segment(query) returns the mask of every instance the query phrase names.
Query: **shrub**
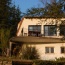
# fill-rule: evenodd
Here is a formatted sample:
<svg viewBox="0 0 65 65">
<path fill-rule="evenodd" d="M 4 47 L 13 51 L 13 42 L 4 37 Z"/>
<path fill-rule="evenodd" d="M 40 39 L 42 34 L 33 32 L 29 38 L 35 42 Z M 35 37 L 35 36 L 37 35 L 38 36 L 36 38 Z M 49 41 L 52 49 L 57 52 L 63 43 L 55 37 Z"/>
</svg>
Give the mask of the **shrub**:
<svg viewBox="0 0 65 65">
<path fill-rule="evenodd" d="M 65 65 L 65 61 L 49 61 L 37 60 L 39 61 L 34 61 L 35 65 Z"/>
<path fill-rule="evenodd" d="M 56 61 L 65 61 L 65 58 L 63 57 L 59 57 L 61 58 L 56 58 Z"/>
<path fill-rule="evenodd" d="M 36 48 L 31 46 L 25 46 L 27 47 L 23 49 L 22 54 L 22 58 L 25 59 L 33 60 L 34 59 L 39 59 L 39 55 Z"/>
</svg>

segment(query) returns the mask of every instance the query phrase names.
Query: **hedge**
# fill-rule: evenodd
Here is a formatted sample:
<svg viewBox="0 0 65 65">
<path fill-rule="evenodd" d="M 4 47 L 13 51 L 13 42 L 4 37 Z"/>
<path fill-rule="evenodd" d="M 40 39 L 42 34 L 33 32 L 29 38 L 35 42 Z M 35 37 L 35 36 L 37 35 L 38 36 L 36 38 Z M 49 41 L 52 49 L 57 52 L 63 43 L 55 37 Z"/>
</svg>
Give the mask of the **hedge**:
<svg viewBox="0 0 65 65">
<path fill-rule="evenodd" d="M 65 65 L 65 61 L 48 61 L 38 60 L 32 61 L 34 60 L 30 61 L 26 60 L 28 61 L 23 61 L 19 60 L 21 61 L 14 61 L 13 60 L 12 65 Z"/>
<path fill-rule="evenodd" d="M 65 65 L 65 61 L 44 61 L 40 60 L 38 61 L 34 61 L 35 65 Z"/>
</svg>

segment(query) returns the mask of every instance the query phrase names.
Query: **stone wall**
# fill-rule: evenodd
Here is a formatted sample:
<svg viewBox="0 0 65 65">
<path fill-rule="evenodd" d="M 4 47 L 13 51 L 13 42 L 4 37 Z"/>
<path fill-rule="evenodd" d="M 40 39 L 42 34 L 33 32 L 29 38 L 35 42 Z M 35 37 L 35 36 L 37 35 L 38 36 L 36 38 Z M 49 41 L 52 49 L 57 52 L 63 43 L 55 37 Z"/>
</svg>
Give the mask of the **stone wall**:
<svg viewBox="0 0 65 65">
<path fill-rule="evenodd" d="M 0 60 L 0 65 L 12 65 L 12 61 L 4 61 Z"/>
</svg>

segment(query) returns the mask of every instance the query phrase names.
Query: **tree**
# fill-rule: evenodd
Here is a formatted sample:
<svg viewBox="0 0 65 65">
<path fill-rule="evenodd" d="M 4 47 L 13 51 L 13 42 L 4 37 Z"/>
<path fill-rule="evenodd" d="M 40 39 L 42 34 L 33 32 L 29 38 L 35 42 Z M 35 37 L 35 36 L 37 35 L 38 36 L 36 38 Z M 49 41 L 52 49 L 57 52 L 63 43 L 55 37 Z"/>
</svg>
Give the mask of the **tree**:
<svg viewBox="0 0 65 65">
<path fill-rule="evenodd" d="M 45 12 L 44 10 L 44 16 L 47 17 L 52 17 L 56 18 L 65 17 L 64 12 L 65 0 L 50 0 L 50 3 L 47 2 L 44 8 Z M 41 0 L 42 3 L 44 3 L 44 0 Z"/>
<path fill-rule="evenodd" d="M 6 24 L 8 21 L 9 14 L 9 10 L 11 2 L 11 0 L 0 0 L 0 24 Z"/>
<path fill-rule="evenodd" d="M 44 8 L 38 8 L 32 7 L 32 8 L 27 10 L 27 12 L 23 15 L 28 16 L 34 16 L 32 17 L 39 16 L 43 16 L 44 14 Z"/>
<path fill-rule="evenodd" d="M 22 51 L 22 58 L 25 59 L 31 60 L 35 59 L 39 59 L 39 55 L 37 49 L 34 47 L 26 45 L 26 48 L 23 48 Z"/>
<path fill-rule="evenodd" d="M 0 46 L 3 51 L 5 50 L 3 49 L 8 47 L 9 40 L 11 37 L 16 35 L 16 31 L 19 20 L 20 22 L 21 16 L 21 12 L 19 8 L 20 7 L 17 7 L 11 3 L 11 0 L 0 0 L 0 44 L 1 42 Z"/>
<path fill-rule="evenodd" d="M 9 27 L 7 28 L 13 27 L 11 28 L 16 30 L 14 31 L 16 31 L 17 28 L 16 28 L 19 21 L 20 21 L 21 17 L 21 12 L 19 8 L 20 7 L 17 7 L 11 3 L 11 0 L 0 0 L 0 25 L 1 29 L 3 27 Z M 14 36 L 16 32 L 15 32 L 11 31 L 13 32 L 13 34 Z"/>
<path fill-rule="evenodd" d="M 52 0 L 54 1 L 50 0 L 52 1 L 50 3 L 46 2 L 45 7 L 44 6 L 42 8 L 37 8 L 33 7 L 33 8 L 27 10 L 27 12 L 23 15 L 27 16 L 31 16 L 35 17 L 35 16 L 48 17 L 52 17 L 56 18 L 65 17 L 65 0 Z M 42 0 L 41 1 L 43 4 L 44 5 L 44 2 L 46 1 Z"/>
<path fill-rule="evenodd" d="M 2 50 L 2 55 L 4 55 L 4 51 L 6 54 L 7 52 L 5 51 L 6 47 L 7 49 L 9 44 L 7 43 L 9 43 L 10 33 L 11 30 L 10 29 L 2 28 L 0 30 L 0 35 L 1 39 L 0 42 L 1 40 L 0 47 Z"/>
<path fill-rule="evenodd" d="M 10 18 L 9 22 L 9 26 L 13 28 L 10 30 L 14 32 L 11 32 L 11 35 L 14 36 L 16 35 L 17 27 L 18 23 L 20 20 L 22 16 L 21 17 L 21 12 L 19 8 L 20 7 L 16 7 L 14 4 L 10 9 L 10 16 L 9 20 Z M 14 31 L 14 29 L 15 29 L 15 30 Z"/>
<path fill-rule="evenodd" d="M 55 18 L 56 17 L 57 18 L 65 16 L 64 15 L 62 8 L 63 8 L 63 3 L 58 1 L 59 2 L 54 1 L 56 2 L 52 2 L 51 4 L 47 4 L 45 8 L 45 16 L 50 17 L 54 17 Z"/>
</svg>

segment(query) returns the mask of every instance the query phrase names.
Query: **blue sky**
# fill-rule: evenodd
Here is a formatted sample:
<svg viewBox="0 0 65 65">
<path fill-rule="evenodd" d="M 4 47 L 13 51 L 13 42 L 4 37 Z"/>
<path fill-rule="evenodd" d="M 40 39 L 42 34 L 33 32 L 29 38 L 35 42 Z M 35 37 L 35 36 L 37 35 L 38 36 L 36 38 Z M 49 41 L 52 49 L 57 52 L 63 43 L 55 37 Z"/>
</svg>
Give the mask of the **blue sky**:
<svg viewBox="0 0 65 65">
<path fill-rule="evenodd" d="M 39 1 L 41 0 L 12 0 L 13 4 L 14 2 L 17 7 L 19 4 L 19 7 L 21 11 L 22 12 L 26 12 L 28 8 L 29 9 L 32 7 L 42 7 L 44 5 Z M 45 2 L 46 0 L 43 1 Z"/>
</svg>

